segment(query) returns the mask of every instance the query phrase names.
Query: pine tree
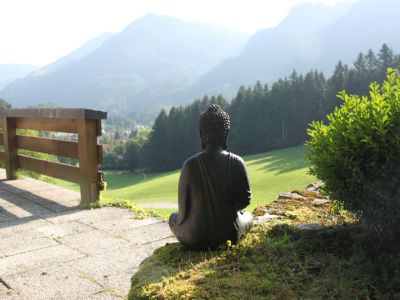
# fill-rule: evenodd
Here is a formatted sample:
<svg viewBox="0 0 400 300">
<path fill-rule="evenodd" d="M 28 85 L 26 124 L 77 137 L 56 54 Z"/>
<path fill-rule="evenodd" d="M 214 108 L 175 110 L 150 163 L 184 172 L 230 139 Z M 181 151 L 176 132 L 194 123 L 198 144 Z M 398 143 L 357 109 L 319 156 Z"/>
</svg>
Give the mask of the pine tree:
<svg viewBox="0 0 400 300">
<path fill-rule="evenodd" d="M 164 152 L 164 148 L 167 143 L 166 136 L 166 130 L 168 119 L 165 109 L 162 109 L 160 113 L 156 119 L 151 132 L 149 138 L 148 142 L 143 146 L 142 151 L 142 157 L 144 161 L 144 165 L 150 169 L 157 170 L 161 170 L 164 166 L 163 158 Z"/>
<path fill-rule="evenodd" d="M 130 140 L 132 141 L 128 141 L 125 145 L 125 152 L 123 157 L 124 169 L 128 169 L 132 171 L 139 167 L 139 164 L 141 160 L 141 146 L 135 141 Z"/>
<path fill-rule="evenodd" d="M 171 170 L 181 167 L 183 161 L 200 150 L 200 141 L 198 127 L 198 118 L 201 112 L 205 111 L 210 104 L 216 103 L 229 112 L 231 119 L 231 130 L 228 142 L 229 150 L 242 155 L 258 153 L 270 150 L 303 144 L 307 137 L 306 130 L 311 122 L 315 120 L 326 120 L 326 115 L 342 104 L 336 95 L 343 90 L 365 92 L 371 81 L 379 81 L 380 73 L 385 66 L 400 65 L 400 57 L 395 55 L 387 45 L 383 45 L 377 58 L 373 51 L 369 50 L 366 55 L 360 52 L 351 68 L 339 61 L 331 77 L 327 81 L 322 73 L 315 71 L 310 71 L 303 76 L 294 71 L 289 77 L 280 79 L 270 87 L 260 82 L 248 87 L 240 87 L 230 106 L 222 96 L 206 96 L 185 107 L 173 107 L 168 114 L 163 109 L 156 120 L 148 140 L 141 150 L 142 160 L 147 168 L 160 171 Z"/>
<path fill-rule="evenodd" d="M 393 67 L 395 65 L 395 61 L 393 51 L 387 44 L 383 44 L 378 54 L 377 67 L 378 65 L 379 73 L 379 82 L 381 82 L 385 79 L 387 70 L 389 67 Z"/>
<path fill-rule="evenodd" d="M 323 115 L 327 115 L 329 112 L 333 111 L 335 107 L 339 107 L 342 103 L 337 97 L 337 95 L 340 91 L 345 90 L 348 86 L 349 69 L 348 69 L 347 65 L 342 63 L 342 61 L 339 61 L 335 68 L 334 72 L 332 76 L 328 81 L 327 91 L 327 95 L 325 100 L 323 104 Z"/>
<path fill-rule="evenodd" d="M 121 135 L 119 130 L 118 128 L 115 132 L 114 136 L 114 140 L 116 140 L 116 141 L 121 139 Z"/>
<path fill-rule="evenodd" d="M 129 139 L 133 139 L 137 137 L 138 133 L 137 129 L 135 127 L 131 132 L 129 136 Z"/>
</svg>

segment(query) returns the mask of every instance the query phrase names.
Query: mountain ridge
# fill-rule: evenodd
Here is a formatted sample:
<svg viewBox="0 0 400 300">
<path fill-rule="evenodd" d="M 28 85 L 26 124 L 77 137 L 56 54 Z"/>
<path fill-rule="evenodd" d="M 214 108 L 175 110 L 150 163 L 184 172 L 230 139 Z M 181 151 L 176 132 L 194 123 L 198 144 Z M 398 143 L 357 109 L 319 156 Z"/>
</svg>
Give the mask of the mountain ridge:
<svg viewBox="0 0 400 300">
<path fill-rule="evenodd" d="M 25 76 L 32 72 L 38 68 L 39 67 L 35 65 L 25 64 L 0 64 L 0 90 L 8 84 L 17 79 Z"/>
<path fill-rule="evenodd" d="M 325 7 L 318 4 L 303 4 L 295 6 L 286 18 L 275 27 L 261 30 L 255 33 L 250 39 L 243 52 L 239 55 L 221 63 L 204 75 L 190 88 L 186 92 L 186 97 L 198 98 L 205 94 L 221 94 L 230 100 L 241 85 L 253 84 L 258 80 L 270 84 L 282 77 L 287 76 L 294 70 L 303 73 L 315 68 L 329 77 L 339 59 L 348 64 L 350 64 L 360 51 L 367 52 L 370 48 L 377 52 L 384 42 L 394 49 L 400 49 L 400 41 L 397 37 L 400 27 L 396 12 L 400 10 L 400 3 L 393 0 L 384 0 L 379 3 L 369 0 L 360 0 L 355 3 Z M 323 20 L 323 23 L 317 23 L 310 29 L 315 20 Z M 313 11 L 319 11 L 319 14 L 309 15 Z M 310 25 L 305 26 L 301 21 Z"/>
<path fill-rule="evenodd" d="M 79 59 L 55 69 L 48 73 L 40 73 L 14 82 L 1 91 L 0 95 L 12 102 L 15 106 L 32 105 L 41 102 L 52 102 L 67 106 L 73 106 L 77 103 L 85 103 L 88 107 L 112 110 L 116 108 L 124 111 L 129 107 L 138 107 L 145 108 L 155 104 L 162 103 L 165 96 L 188 86 L 202 74 L 227 57 L 238 53 L 243 47 L 248 36 L 244 34 L 222 29 L 210 29 L 210 27 L 197 22 L 184 21 L 174 18 L 151 14 L 131 23 L 121 32 L 112 36 L 91 53 Z"/>
<path fill-rule="evenodd" d="M 202 97 L 206 94 L 221 94 L 230 100 L 241 85 L 254 84 L 257 80 L 271 84 L 280 77 L 288 76 L 295 68 L 300 74 L 315 68 L 329 76 L 339 59 L 350 64 L 360 51 L 365 52 L 371 48 L 376 52 L 384 42 L 395 50 L 400 49 L 400 41 L 397 37 L 400 27 L 396 12 L 400 10 L 400 3 L 393 0 L 382 0 L 379 4 L 371 0 L 360 0 L 356 2 L 328 7 L 318 4 L 303 4 L 295 6 L 284 20 L 275 27 L 260 30 L 250 37 L 224 29 L 216 29 L 198 22 L 183 21 L 172 17 L 150 14 L 129 24 L 123 31 L 110 37 L 99 47 L 89 54 L 55 69 L 50 74 L 39 74 L 15 81 L 0 92 L 0 96 L 17 106 L 32 105 L 42 102 L 52 102 L 68 107 L 77 105 L 106 110 L 112 112 L 124 112 L 139 111 L 155 107 L 184 104 Z"/>
</svg>

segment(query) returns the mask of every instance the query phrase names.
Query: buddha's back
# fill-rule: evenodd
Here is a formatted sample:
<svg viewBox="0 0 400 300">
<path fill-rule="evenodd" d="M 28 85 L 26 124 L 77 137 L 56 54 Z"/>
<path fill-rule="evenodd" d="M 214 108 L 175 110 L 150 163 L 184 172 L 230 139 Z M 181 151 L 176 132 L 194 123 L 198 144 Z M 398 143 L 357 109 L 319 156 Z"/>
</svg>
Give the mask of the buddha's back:
<svg viewBox="0 0 400 300">
<path fill-rule="evenodd" d="M 175 231 L 179 240 L 194 249 L 214 248 L 228 240 L 236 243 L 241 231 L 237 223 L 238 211 L 249 203 L 251 194 L 243 161 L 237 156 L 218 148 L 210 148 L 205 151 L 187 160 L 184 165 L 179 185 L 179 205 L 183 210 L 180 209 L 180 222 Z"/>
<path fill-rule="evenodd" d="M 251 226 L 252 222 L 251 214 L 241 212 L 250 202 L 251 192 L 244 162 L 240 157 L 226 151 L 226 140 L 230 126 L 229 115 L 217 105 L 212 105 L 199 117 L 199 125 L 203 151 L 185 161 L 179 178 L 178 201 L 179 212 L 172 214 L 169 221 L 170 227 L 178 240 L 193 249 L 214 249 L 229 239 L 235 244 L 242 234 L 245 228 Z"/>
</svg>

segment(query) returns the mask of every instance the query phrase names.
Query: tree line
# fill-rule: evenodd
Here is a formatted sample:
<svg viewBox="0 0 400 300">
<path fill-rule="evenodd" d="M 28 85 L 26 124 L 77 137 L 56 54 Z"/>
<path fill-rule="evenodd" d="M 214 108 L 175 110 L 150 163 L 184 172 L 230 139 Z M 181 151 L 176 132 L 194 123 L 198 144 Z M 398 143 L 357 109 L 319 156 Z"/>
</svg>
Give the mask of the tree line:
<svg viewBox="0 0 400 300">
<path fill-rule="evenodd" d="M 139 143 L 132 141 L 136 145 L 130 150 L 125 146 L 125 152 L 119 154 L 121 158 L 119 168 L 129 168 L 123 166 L 124 155 L 130 159 L 129 169 L 144 168 L 154 171 L 164 171 L 180 168 L 185 159 L 200 151 L 201 144 L 198 129 L 198 116 L 211 104 L 218 104 L 231 115 L 231 130 L 228 140 L 228 147 L 230 151 L 243 155 L 251 154 L 303 144 L 307 138 L 307 129 L 312 121 L 325 120 L 327 114 L 342 104 L 336 96 L 340 90 L 346 90 L 349 94 L 367 95 L 369 88 L 369 84 L 374 81 L 379 83 L 384 80 L 387 68 L 400 68 L 400 55 L 395 55 L 391 49 L 385 43 L 376 55 L 371 49 L 366 54 L 359 53 L 351 68 L 339 60 L 332 75 L 328 80 L 323 73 L 313 70 L 303 75 L 293 71 L 291 75 L 281 79 L 270 86 L 259 82 L 252 86 L 246 87 L 242 86 L 230 104 L 221 96 L 205 97 L 201 100 L 197 100 L 188 106 L 172 107 L 168 113 L 163 108 L 157 117 L 150 133 L 147 138 Z M 114 168 L 111 163 L 108 168 Z"/>
</svg>

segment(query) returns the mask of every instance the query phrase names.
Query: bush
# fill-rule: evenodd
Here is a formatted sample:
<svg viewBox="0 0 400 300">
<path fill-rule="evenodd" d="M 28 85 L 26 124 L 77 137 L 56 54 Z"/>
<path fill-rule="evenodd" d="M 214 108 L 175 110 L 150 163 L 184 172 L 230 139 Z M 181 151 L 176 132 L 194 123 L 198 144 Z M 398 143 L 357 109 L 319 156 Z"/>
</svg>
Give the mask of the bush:
<svg viewBox="0 0 400 300">
<path fill-rule="evenodd" d="M 340 108 L 336 108 L 334 112 L 328 115 L 329 125 L 325 125 L 321 122 L 313 122 L 308 132 L 312 139 L 307 144 L 310 149 L 309 158 L 312 164 L 309 172 L 325 183 L 325 192 L 345 208 L 350 210 L 362 217 L 371 225 L 376 225 L 380 228 L 393 229 L 399 232 L 400 226 L 400 76 L 393 69 L 388 69 L 386 79 L 381 86 L 375 82 L 370 85 L 370 97 L 360 97 L 356 95 L 348 95 L 344 90 L 337 96 L 345 102 Z"/>
</svg>

